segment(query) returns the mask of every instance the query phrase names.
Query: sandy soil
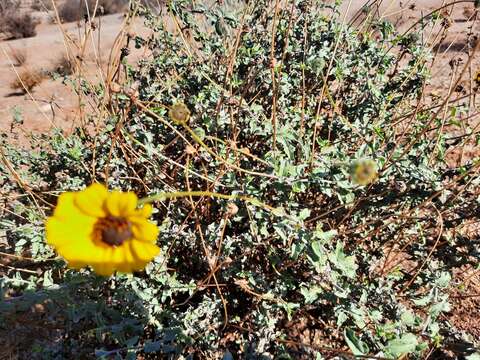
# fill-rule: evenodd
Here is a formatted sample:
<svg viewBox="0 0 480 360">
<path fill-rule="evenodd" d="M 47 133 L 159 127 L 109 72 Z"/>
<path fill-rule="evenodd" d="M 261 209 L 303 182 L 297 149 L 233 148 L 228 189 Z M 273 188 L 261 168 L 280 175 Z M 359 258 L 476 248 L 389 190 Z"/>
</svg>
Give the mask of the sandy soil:
<svg viewBox="0 0 480 360">
<path fill-rule="evenodd" d="M 55 81 L 47 78 L 29 94 L 23 94 L 17 90 L 13 90 L 10 85 L 24 69 L 44 71 L 52 71 L 67 52 L 71 54 L 79 53 L 78 49 L 72 48 L 71 43 L 79 43 L 78 39 L 82 39 L 84 35 L 84 24 L 70 23 L 62 25 L 64 33 L 74 41 L 66 42 L 60 27 L 48 21 L 37 26 L 37 37 L 0 42 L 0 131 L 10 131 L 10 126 L 15 112 L 21 114 L 25 131 L 43 132 L 55 125 L 65 129 L 75 126 L 75 122 L 78 112 L 78 99 L 69 86 L 62 83 L 61 79 Z M 123 27 L 124 17 L 120 14 L 116 14 L 102 17 L 100 26 L 94 31 L 90 41 L 86 43 L 82 58 L 82 68 L 93 83 L 102 81 L 102 75 L 99 70 L 99 64 L 104 71 L 113 45 L 117 36 Z M 15 66 L 13 55 L 17 51 L 25 52 L 27 56 L 27 62 L 20 67 Z M 128 31 L 135 33 L 145 31 L 140 20 L 130 27 Z"/>
</svg>

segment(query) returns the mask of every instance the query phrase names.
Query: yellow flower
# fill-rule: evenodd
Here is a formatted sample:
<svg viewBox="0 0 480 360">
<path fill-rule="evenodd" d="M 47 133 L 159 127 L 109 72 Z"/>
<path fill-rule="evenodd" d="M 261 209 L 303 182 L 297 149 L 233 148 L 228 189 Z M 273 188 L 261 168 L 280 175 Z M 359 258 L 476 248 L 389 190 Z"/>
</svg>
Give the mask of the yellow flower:
<svg viewBox="0 0 480 360">
<path fill-rule="evenodd" d="M 47 243 L 55 248 L 59 255 L 66 259 L 70 268 L 78 269 L 90 265 L 97 274 L 105 276 L 111 275 L 116 271 L 127 273 L 141 270 L 161 251 L 155 243 L 158 235 L 158 227 L 148 220 L 152 212 L 152 205 L 145 205 L 142 209 L 137 209 L 137 196 L 131 192 L 109 191 L 102 184 L 93 184 L 82 191 L 65 193 L 60 196 L 53 215 L 46 220 L 46 235 Z"/>
<path fill-rule="evenodd" d="M 373 160 L 369 159 L 364 159 L 359 161 L 354 164 L 352 177 L 353 181 L 359 185 L 364 186 L 369 185 L 377 179 L 378 175 L 377 165 Z"/>
<path fill-rule="evenodd" d="M 183 124 L 187 123 L 190 117 L 190 111 L 187 106 L 183 103 L 181 102 L 177 102 L 170 108 L 169 112 L 169 116 L 172 121 L 177 124 Z"/>
</svg>

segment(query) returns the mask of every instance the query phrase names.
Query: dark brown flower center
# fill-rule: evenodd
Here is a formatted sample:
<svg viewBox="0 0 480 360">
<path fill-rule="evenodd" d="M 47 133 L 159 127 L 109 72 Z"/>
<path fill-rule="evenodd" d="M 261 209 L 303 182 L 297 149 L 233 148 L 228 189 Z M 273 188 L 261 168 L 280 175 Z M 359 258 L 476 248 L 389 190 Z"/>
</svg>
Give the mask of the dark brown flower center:
<svg viewBox="0 0 480 360">
<path fill-rule="evenodd" d="M 127 220 L 123 218 L 111 216 L 107 216 L 107 217 L 99 219 L 95 225 L 94 232 L 95 238 L 111 246 L 120 246 L 126 241 L 132 238 L 133 236 L 131 228 L 131 223 Z"/>
</svg>

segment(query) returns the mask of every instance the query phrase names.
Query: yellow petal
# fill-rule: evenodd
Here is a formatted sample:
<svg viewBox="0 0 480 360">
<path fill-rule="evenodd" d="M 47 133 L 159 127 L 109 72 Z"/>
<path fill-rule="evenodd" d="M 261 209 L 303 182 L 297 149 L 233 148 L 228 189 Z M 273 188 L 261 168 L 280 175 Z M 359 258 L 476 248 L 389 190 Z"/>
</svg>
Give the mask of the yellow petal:
<svg viewBox="0 0 480 360">
<path fill-rule="evenodd" d="M 132 224 L 132 232 L 135 239 L 146 242 L 152 243 L 156 242 L 159 232 L 159 230 L 157 226 L 151 222 L 144 219 L 135 217 L 129 219 Z"/>
<path fill-rule="evenodd" d="M 135 240 L 130 240 L 130 245 L 135 258 L 140 262 L 150 262 L 160 252 L 160 248 L 156 245 L 146 242 L 139 241 Z"/>
<path fill-rule="evenodd" d="M 101 264 L 93 264 L 91 265 L 94 271 L 99 275 L 107 277 L 112 275 L 115 271 L 115 270 L 112 264 L 108 263 L 103 263 Z"/>
<path fill-rule="evenodd" d="M 142 208 L 135 211 L 135 215 L 134 216 L 145 218 L 149 218 L 152 214 L 153 212 L 153 208 L 151 204 L 145 204 Z"/>
<path fill-rule="evenodd" d="M 135 193 L 130 192 L 124 193 L 118 191 L 112 191 L 107 198 L 105 203 L 107 211 L 112 215 L 118 217 L 125 217 L 129 215 L 134 213 L 136 208 L 138 199 Z"/>
<path fill-rule="evenodd" d="M 57 205 L 52 216 L 60 219 L 67 220 L 72 218 L 81 214 L 80 210 L 76 207 L 75 202 L 75 198 L 76 194 L 72 192 L 68 192 L 60 195 L 57 202 Z"/>
<path fill-rule="evenodd" d="M 68 244 L 83 244 L 91 241 L 91 235 L 95 222 L 95 218 L 84 216 L 78 216 L 76 221 L 71 219 L 59 220 L 63 218 L 51 217 L 46 220 L 46 242 L 50 245 L 56 247 Z"/>
<path fill-rule="evenodd" d="M 94 183 L 88 187 L 84 190 L 76 193 L 75 196 L 75 204 L 84 214 L 95 217 L 102 217 L 106 216 L 104 208 L 104 203 L 108 195 L 108 192 L 105 186 L 97 183 Z"/>
<path fill-rule="evenodd" d="M 124 269 L 122 268 L 128 269 L 129 265 L 126 259 L 125 252 L 125 248 L 126 250 L 125 244 L 121 244 L 123 245 L 116 247 L 112 249 L 112 252 L 110 260 L 116 270 L 120 270 L 120 268 Z"/>
<path fill-rule="evenodd" d="M 119 254 L 115 254 L 117 270 L 124 273 L 130 273 L 134 270 L 135 261 L 134 257 L 131 251 L 130 245 L 126 242 L 114 250 Z"/>
<path fill-rule="evenodd" d="M 97 261 L 93 262 L 89 262 L 94 271 L 99 275 L 104 276 L 109 276 L 113 274 L 116 269 L 114 263 L 112 262 L 113 252 L 114 249 L 111 247 L 106 247 L 101 253 Z"/>
<path fill-rule="evenodd" d="M 80 263 L 87 263 L 98 262 L 102 253 L 102 249 L 88 242 L 82 243 L 63 244 L 55 249 L 67 262 Z"/>
</svg>

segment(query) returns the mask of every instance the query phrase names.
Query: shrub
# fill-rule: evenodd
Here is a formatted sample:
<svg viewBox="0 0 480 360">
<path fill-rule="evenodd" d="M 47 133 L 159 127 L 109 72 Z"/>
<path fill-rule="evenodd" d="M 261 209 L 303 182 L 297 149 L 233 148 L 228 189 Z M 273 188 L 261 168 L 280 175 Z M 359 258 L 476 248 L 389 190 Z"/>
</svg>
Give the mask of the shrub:
<svg viewBox="0 0 480 360">
<path fill-rule="evenodd" d="M 114 91 L 81 79 L 74 84 L 83 104 L 93 104 L 84 125 L 68 137 L 57 131 L 33 138 L 27 151 L 6 145 L 0 180 L 5 191 L 26 194 L 10 202 L 3 222 L 10 251 L 35 258 L 43 273 L 22 268 L 5 277 L 2 288 L 16 295 L 5 307 L 12 314 L 40 303 L 48 307 L 49 318 L 64 335 L 55 334 L 50 346 L 36 347 L 36 355 L 45 358 L 115 358 L 302 359 L 343 357 L 425 358 L 445 341 L 462 337 L 448 321 L 450 282 L 456 265 L 468 262 L 478 267 L 478 252 L 455 228 L 461 220 L 479 216 L 477 162 L 458 168 L 447 165 L 444 153 L 454 147 L 442 125 L 456 122 L 466 103 L 442 112 L 442 103 L 422 106 L 423 90 L 427 82 L 430 47 L 421 42 L 423 37 L 398 34 L 389 22 L 373 21 L 363 33 L 343 24 L 337 7 L 313 1 L 295 1 L 293 6 L 272 11 L 272 1 L 249 2 L 246 10 L 217 5 L 207 8 L 192 0 L 168 3 L 181 25 L 196 42 L 194 46 L 165 28 L 164 19 L 143 11 L 153 37 L 135 37 L 135 45 L 151 55 L 134 66 L 126 58 L 115 79 L 128 79 Z M 107 279 L 97 277 L 89 270 L 68 270 L 44 243 L 43 222 L 60 192 L 83 188 L 95 181 L 108 183 L 109 187 L 133 191 L 141 197 L 170 191 L 203 190 L 224 194 L 239 194 L 236 200 L 221 200 L 206 196 L 158 201 L 153 216 L 161 230 L 157 243 L 164 251 L 144 272 Z M 175 113 L 179 106 L 184 110 L 179 122 Z M 208 21 L 209 29 L 199 27 Z"/>
<path fill-rule="evenodd" d="M 8 12 L 18 10 L 20 6 L 20 0 L 0 0 L 0 15 L 4 14 Z"/>
<path fill-rule="evenodd" d="M 53 10 L 53 6 L 51 0 L 37 0 L 33 2 L 32 1 L 31 8 L 32 10 L 39 11 L 49 11 Z"/>
<path fill-rule="evenodd" d="M 25 13 L 18 13 L 15 11 L 9 11 L 0 15 L 0 31 L 7 35 L 8 38 L 12 39 L 27 38 L 32 37 L 37 35 L 36 28 L 39 23 L 40 22 L 29 14 Z"/>
<path fill-rule="evenodd" d="M 62 21 L 69 22 L 78 21 L 85 18 L 87 14 L 87 4 L 90 16 L 93 16 L 97 0 L 81 0 L 67 0 L 59 9 L 59 16 Z M 123 11 L 128 3 L 126 0 L 98 0 L 98 4 L 97 8 L 96 15 L 105 15 L 117 13 Z"/>
<path fill-rule="evenodd" d="M 11 39 L 26 38 L 36 36 L 36 26 L 40 23 L 29 14 L 21 13 L 19 11 L 20 5 L 20 1 L 14 0 L 0 0 L 0 33 L 5 34 L 7 38 Z"/>
<path fill-rule="evenodd" d="M 45 77 L 42 71 L 35 69 L 25 68 L 20 71 L 17 77 L 10 85 L 11 89 L 14 90 L 20 91 L 24 93 L 30 92 L 43 81 Z"/>
</svg>

